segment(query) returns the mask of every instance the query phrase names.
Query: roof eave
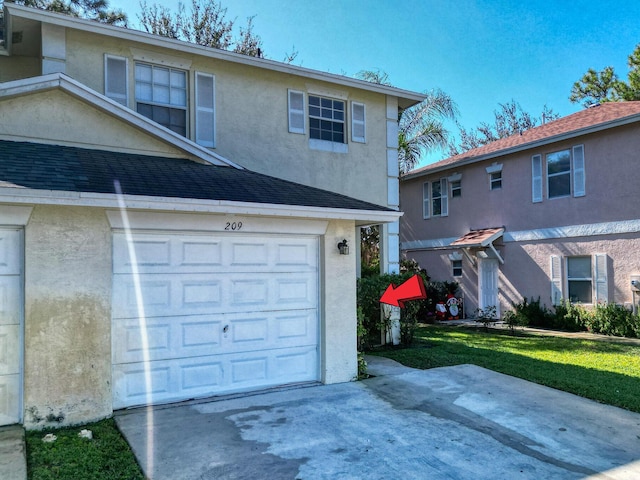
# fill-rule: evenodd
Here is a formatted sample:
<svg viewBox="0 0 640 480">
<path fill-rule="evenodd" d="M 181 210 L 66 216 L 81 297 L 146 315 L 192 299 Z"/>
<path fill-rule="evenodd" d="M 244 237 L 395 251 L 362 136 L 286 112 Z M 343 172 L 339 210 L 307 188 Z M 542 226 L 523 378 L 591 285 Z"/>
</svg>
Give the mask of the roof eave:
<svg viewBox="0 0 640 480">
<path fill-rule="evenodd" d="M 33 189 L 28 188 L 0 187 L 0 203 L 23 205 L 45 204 L 52 205 L 119 208 L 121 199 L 127 208 L 143 210 L 246 215 L 337 220 L 354 220 L 357 225 L 365 225 L 395 222 L 404 214 L 400 211 L 347 209 L 260 203 L 243 202 L 223 200 L 212 200 L 134 195 L 121 195 L 100 193 Z"/>
<path fill-rule="evenodd" d="M 439 167 L 430 168 L 413 173 L 409 172 L 400 178 L 406 180 L 422 177 L 479 162 L 494 159 L 511 154 L 570 139 L 580 136 L 595 133 L 612 128 L 626 125 L 640 121 L 640 114 L 636 114 L 595 125 L 548 137 L 509 148 L 504 149 L 482 155 L 474 156 Z"/>
<path fill-rule="evenodd" d="M 113 26 L 90 20 L 77 18 L 11 3 L 5 3 L 4 8 L 11 15 L 17 15 L 29 19 L 75 29 L 157 46 L 189 53 L 270 70 L 278 72 L 351 87 L 397 97 L 399 106 L 404 109 L 421 102 L 426 98 L 425 94 L 348 77 L 319 71 L 262 58 L 245 55 L 221 49 L 217 49 L 203 46 L 127 28 Z"/>
</svg>

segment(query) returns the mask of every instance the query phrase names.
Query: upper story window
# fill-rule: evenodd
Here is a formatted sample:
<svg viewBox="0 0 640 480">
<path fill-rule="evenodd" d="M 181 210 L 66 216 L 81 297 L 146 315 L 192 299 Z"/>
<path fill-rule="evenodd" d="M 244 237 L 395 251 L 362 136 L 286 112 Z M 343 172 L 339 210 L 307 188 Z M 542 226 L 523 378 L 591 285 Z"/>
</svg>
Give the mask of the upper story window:
<svg viewBox="0 0 640 480">
<path fill-rule="evenodd" d="M 433 182 L 427 182 L 423 184 L 423 218 L 427 219 L 427 218 L 439 216 L 448 216 L 448 182 L 446 178 L 443 178 Z"/>
<path fill-rule="evenodd" d="M 489 177 L 489 184 L 490 190 L 496 190 L 502 188 L 502 171 L 503 165 L 495 163 L 485 169 Z"/>
<path fill-rule="evenodd" d="M 461 197 L 462 188 L 461 187 L 461 180 L 459 180 L 451 182 L 451 194 L 452 198 L 459 197 Z"/>
<path fill-rule="evenodd" d="M 543 201 L 543 187 L 546 183 L 547 198 L 551 199 L 571 196 L 578 197 L 585 195 L 585 172 L 584 149 L 583 144 L 570 148 L 546 154 L 544 166 L 542 156 L 539 154 L 532 156 L 532 202 L 539 202 Z"/>
<path fill-rule="evenodd" d="M 309 130 L 310 138 L 338 143 L 345 143 L 345 102 L 340 100 L 335 100 L 323 97 L 309 95 L 308 101 L 309 121 Z"/>
<path fill-rule="evenodd" d="M 141 114 L 183 136 L 187 136 L 187 75 L 185 71 L 141 63 L 135 63 L 135 90 L 136 110 Z"/>
</svg>

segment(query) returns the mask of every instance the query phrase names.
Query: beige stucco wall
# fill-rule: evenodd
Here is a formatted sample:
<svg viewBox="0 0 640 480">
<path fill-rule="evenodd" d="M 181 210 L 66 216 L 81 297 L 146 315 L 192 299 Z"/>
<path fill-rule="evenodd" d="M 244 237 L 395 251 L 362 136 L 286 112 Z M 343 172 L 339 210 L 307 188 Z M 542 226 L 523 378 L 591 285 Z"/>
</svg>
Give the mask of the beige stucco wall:
<svg viewBox="0 0 640 480">
<path fill-rule="evenodd" d="M 322 290 L 321 355 L 321 381 L 328 384 L 351 381 L 357 377 L 357 331 L 356 302 L 356 272 L 355 249 L 351 247 L 349 256 L 339 254 L 337 244 L 345 238 L 352 247 L 355 240 L 354 221 L 335 221 L 330 222 L 321 247 L 321 258 L 324 258 Z"/>
<path fill-rule="evenodd" d="M 129 108 L 135 108 L 134 87 L 134 52 L 145 51 L 145 61 L 159 64 L 166 63 L 189 71 L 189 91 L 194 92 L 194 76 L 196 71 L 215 74 L 216 116 L 216 153 L 252 170 L 347 195 L 381 205 L 387 205 L 386 112 L 386 95 L 335 85 L 306 78 L 159 48 L 96 35 L 67 28 L 66 37 L 66 73 L 96 91 L 104 93 L 104 53 L 128 58 L 129 69 Z M 348 142 L 348 153 L 342 154 L 310 150 L 308 135 L 288 133 L 288 89 L 292 89 L 346 99 L 348 109 L 351 101 L 366 103 L 367 144 Z M 188 123 L 193 126 L 194 115 L 192 110 Z M 189 127 L 190 137 L 194 139 L 193 128 Z M 350 124 L 346 132 L 350 134 Z"/>
<path fill-rule="evenodd" d="M 39 59 L 34 57 L 16 56 L 6 56 L 0 55 L 0 83 L 37 76 L 41 74 L 41 64 Z"/>
<path fill-rule="evenodd" d="M 7 99 L 0 99 L 0 138 L 21 141 L 41 142 L 71 145 L 86 148 L 156 155 L 188 157 L 184 152 L 121 121 L 60 90 L 52 90 L 44 92 Z"/>
<path fill-rule="evenodd" d="M 110 228 L 103 210 L 99 209 L 47 206 L 36 206 L 25 229 L 25 347 L 24 368 L 24 423 L 27 428 L 40 428 L 48 425 L 75 424 L 94 420 L 111 415 L 111 348 L 110 325 L 111 283 L 111 237 Z"/>
</svg>

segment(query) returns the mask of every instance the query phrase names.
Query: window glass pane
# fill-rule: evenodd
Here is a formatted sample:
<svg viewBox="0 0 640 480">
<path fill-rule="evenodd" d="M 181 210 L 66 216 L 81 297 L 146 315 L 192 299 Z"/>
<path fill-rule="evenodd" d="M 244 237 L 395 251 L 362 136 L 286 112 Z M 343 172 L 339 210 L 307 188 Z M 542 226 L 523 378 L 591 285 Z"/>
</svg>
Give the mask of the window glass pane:
<svg viewBox="0 0 640 480">
<path fill-rule="evenodd" d="M 148 65 L 140 64 L 136 64 L 135 69 L 135 77 L 137 81 L 142 81 L 150 83 L 152 80 L 152 67 Z"/>
<path fill-rule="evenodd" d="M 156 84 L 169 85 L 169 80 L 170 76 L 169 73 L 169 69 L 165 68 L 157 67 L 153 67 L 153 82 Z"/>
<path fill-rule="evenodd" d="M 591 257 L 571 257 L 567 258 L 567 275 L 569 279 L 576 278 L 591 278 L 592 274 L 591 263 Z"/>
<path fill-rule="evenodd" d="M 552 198 L 564 196 L 568 196 L 570 193 L 570 174 L 561 174 L 563 175 L 558 175 L 548 178 L 549 198 Z"/>
<path fill-rule="evenodd" d="M 181 71 L 171 70 L 170 79 L 172 87 L 186 88 L 186 72 Z"/>
<path fill-rule="evenodd" d="M 185 127 L 186 125 L 186 111 L 179 109 L 170 109 L 170 123 L 172 126 Z"/>
<path fill-rule="evenodd" d="M 547 166 L 548 174 L 551 175 L 555 173 L 569 172 L 570 168 L 570 152 L 568 149 L 563 151 L 557 152 L 547 155 Z"/>
<path fill-rule="evenodd" d="M 341 133 L 335 133 L 333 137 L 333 141 L 339 143 L 344 143 L 344 135 Z"/>
<path fill-rule="evenodd" d="M 318 97 L 313 96 L 309 96 L 309 105 L 319 106 L 320 104 L 320 98 Z"/>
<path fill-rule="evenodd" d="M 437 182 L 432 182 L 432 194 L 433 198 L 440 197 L 441 195 L 441 185 L 440 181 L 435 181 Z"/>
<path fill-rule="evenodd" d="M 337 112 L 334 112 L 334 119 L 336 120 L 343 121 L 344 119 L 344 112 L 339 111 L 335 111 Z"/>
<path fill-rule="evenodd" d="M 592 285 L 590 280 L 581 281 L 571 280 L 568 282 L 569 298 L 570 302 L 592 303 Z"/>
<path fill-rule="evenodd" d="M 322 108 L 321 112 L 321 116 L 324 118 L 331 119 L 332 117 L 332 110 L 330 109 Z"/>
<path fill-rule="evenodd" d="M 157 122 L 166 127 L 169 127 L 170 123 L 170 112 L 168 107 L 153 106 L 153 120 Z"/>
<path fill-rule="evenodd" d="M 151 84 L 144 83 L 140 83 L 136 82 L 135 89 L 136 100 L 148 102 L 152 101 L 152 88 Z"/>
<path fill-rule="evenodd" d="M 171 102 L 169 102 L 173 105 L 182 106 L 186 106 L 186 90 L 178 88 L 171 88 Z"/>
<path fill-rule="evenodd" d="M 323 98 L 321 98 L 321 106 L 324 108 L 331 109 L 332 107 L 332 103 L 331 99 Z"/>
<path fill-rule="evenodd" d="M 153 89 L 153 101 L 157 103 L 161 103 L 168 104 L 170 99 L 169 88 L 168 86 L 165 86 L 154 84 Z"/>
<path fill-rule="evenodd" d="M 461 195 L 461 181 L 453 181 L 455 182 L 451 182 L 451 191 L 452 197 L 460 197 Z"/>
<path fill-rule="evenodd" d="M 437 216 L 441 215 L 441 199 L 439 198 L 434 198 L 432 202 L 432 214 L 433 216 Z"/>
<path fill-rule="evenodd" d="M 309 115 L 319 117 L 320 115 L 320 108 L 316 106 L 311 106 L 310 104 L 309 109 Z"/>
<path fill-rule="evenodd" d="M 452 263 L 453 276 L 457 277 L 462 276 L 462 261 L 460 260 L 453 260 Z"/>
<path fill-rule="evenodd" d="M 141 103 L 137 103 L 137 112 L 146 117 L 152 119 L 153 114 L 153 110 L 151 105 Z"/>
</svg>

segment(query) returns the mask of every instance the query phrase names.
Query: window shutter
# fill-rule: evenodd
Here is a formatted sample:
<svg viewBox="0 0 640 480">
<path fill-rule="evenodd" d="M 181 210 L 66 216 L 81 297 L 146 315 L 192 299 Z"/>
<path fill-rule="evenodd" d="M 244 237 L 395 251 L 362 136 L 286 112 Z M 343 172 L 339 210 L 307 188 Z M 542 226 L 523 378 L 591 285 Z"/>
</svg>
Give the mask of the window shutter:
<svg viewBox="0 0 640 480">
<path fill-rule="evenodd" d="M 595 254 L 593 257 L 593 263 L 594 269 L 593 276 L 594 278 L 595 302 L 608 302 L 608 283 L 607 260 L 607 254 Z"/>
<path fill-rule="evenodd" d="M 532 158 L 532 202 L 536 203 L 542 201 L 542 162 L 541 155 L 534 155 Z"/>
<path fill-rule="evenodd" d="M 573 197 L 585 196 L 585 174 L 584 151 L 583 145 L 573 147 Z"/>
<path fill-rule="evenodd" d="M 354 142 L 365 143 L 365 105 L 360 103 L 352 102 L 351 105 L 352 109 L 351 114 L 351 120 L 352 141 Z"/>
<path fill-rule="evenodd" d="M 423 185 L 423 218 L 425 219 L 430 218 L 430 205 L 429 186 L 429 182 L 425 182 Z"/>
<path fill-rule="evenodd" d="M 304 93 L 299 91 L 289 90 L 288 93 L 288 108 L 289 130 L 290 133 L 296 133 L 305 134 L 305 118 L 304 97 Z"/>
<path fill-rule="evenodd" d="M 207 147 L 215 147 L 215 77 L 210 74 L 196 72 L 195 79 L 195 94 L 196 102 L 195 120 L 196 142 L 200 145 Z"/>
<path fill-rule="evenodd" d="M 563 295 L 562 294 L 562 281 L 561 260 L 561 256 L 552 255 L 550 258 L 550 266 L 551 288 L 551 299 L 553 305 L 560 305 Z"/>
<path fill-rule="evenodd" d="M 441 216 L 448 216 L 448 182 L 446 178 L 442 178 L 441 181 Z"/>
<path fill-rule="evenodd" d="M 105 96 L 125 106 L 128 106 L 128 65 L 127 58 L 105 55 Z"/>
</svg>

